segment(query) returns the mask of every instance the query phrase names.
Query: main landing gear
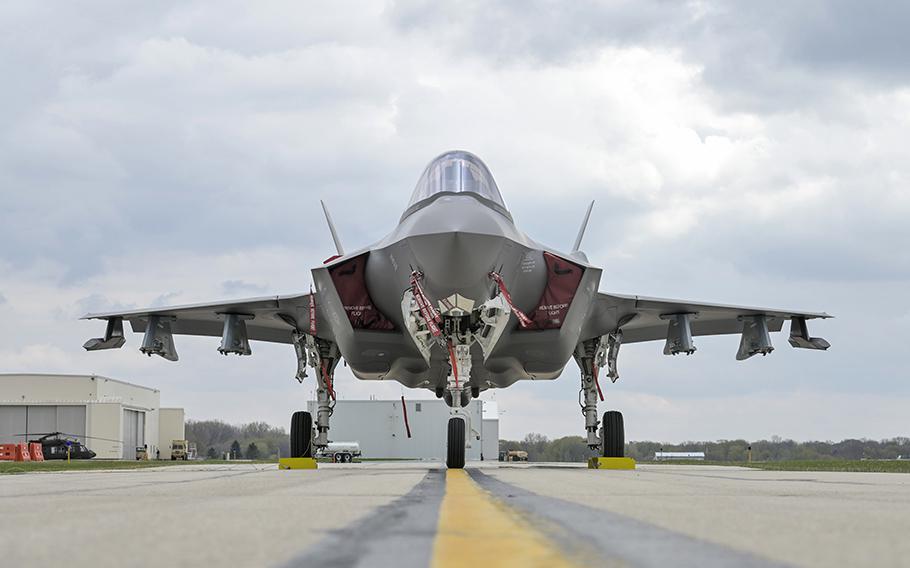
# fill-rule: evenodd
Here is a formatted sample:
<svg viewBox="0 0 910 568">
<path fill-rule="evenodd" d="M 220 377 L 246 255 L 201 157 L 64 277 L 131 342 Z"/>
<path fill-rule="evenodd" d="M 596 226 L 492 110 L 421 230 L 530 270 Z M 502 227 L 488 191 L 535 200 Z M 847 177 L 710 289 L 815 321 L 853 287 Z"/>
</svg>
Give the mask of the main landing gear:
<svg viewBox="0 0 910 568">
<path fill-rule="evenodd" d="M 312 416 L 309 412 L 301 411 L 295 412 L 292 416 L 290 437 L 291 441 L 290 447 L 291 457 L 313 457 L 315 450 L 326 447 L 329 442 L 329 422 L 335 406 L 334 371 L 340 359 L 340 353 L 335 343 L 315 337 L 309 334 L 295 333 L 293 337 L 298 363 L 297 380 L 302 383 L 307 375 L 307 366 L 314 370 L 317 389 L 316 393 L 317 403 L 315 429 Z"/>
<path fill-rule="evenodd" d="M 293 412 L 291 423 L 290 438 L 290 457 L 302 457 L 313 458 L 312 430 L 312 417 L 310 413 L 305 411 Z"/>
<path fill-rule="evenodd" d="M 598 421 L 597 410 L 598 399 L 604 401 L 598 380 L 598 369 L 604 366 L 608 367 L 608 376 L 614 383 L 618 378 L 616 360 L 622 336 L 618 333 L 580 343 L 575 352 L 574 357 L 581 371 L 581 388 L 579 392 L 579 403 L 584 416 L 588 447 L 593 450 L 597 450 L 601 456 L 610 458 L 624 457 L 624 426 L 622 413 L 618 411 L 608 411 L 604 413 L 602 423 Z"/>
<path fill-rule="evenodd" d="M 603 416 L 603 426 L 602 430 L 603 440 L 602 445 L 603 449 L 602 453 L 603 457 L 624 457 L 624 435 L 623 416 L 621 412 L 617 411 L 606 411 Z"/>
</svg>

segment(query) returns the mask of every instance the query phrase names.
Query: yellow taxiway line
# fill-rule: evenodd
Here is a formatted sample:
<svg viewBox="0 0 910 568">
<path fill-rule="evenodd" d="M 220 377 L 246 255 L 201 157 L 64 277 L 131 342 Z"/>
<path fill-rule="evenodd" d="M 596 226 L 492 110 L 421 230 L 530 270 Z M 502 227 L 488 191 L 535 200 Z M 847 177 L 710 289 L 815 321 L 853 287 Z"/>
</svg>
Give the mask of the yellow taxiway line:
<svg viewBox="0 0 910 568">
<path fill-rule="evenodd" d="M 490 566 L 513 567 L 545 566 L 549 568 L 575 567 L 579 565 L 572 562 L 542 533 L 533 527 L 515 511 L 493 497 L 477 485 L 463 469 L 451 469 L 446 471 L 446 488 L 439 514 L 438 528 L 433 551 L 433 568 L 469 567 L 476 568 Z"/>
</svg>

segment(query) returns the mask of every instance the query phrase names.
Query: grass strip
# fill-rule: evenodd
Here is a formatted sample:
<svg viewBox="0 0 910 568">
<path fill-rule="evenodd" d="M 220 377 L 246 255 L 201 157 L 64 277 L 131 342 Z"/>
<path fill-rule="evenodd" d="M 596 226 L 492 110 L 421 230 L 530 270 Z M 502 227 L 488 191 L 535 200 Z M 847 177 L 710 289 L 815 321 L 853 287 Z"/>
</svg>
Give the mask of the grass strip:
<svg viewBox="0 0 910 568">
<path fill-rule="evenodd" d="M 745 467 L 773 471 L 855 472 L 910 473 L 910 460 L 844 460 L 831 459 L 827 460 L 798 460 L 759 462 L 729 462 L 713 461 L 673 460 L 649 462 L 643 462 L 663 465 L 708 465 Z"/>
<path fill-rule="evenodd" d="M 245 461 L 201 460 L 186 461 L 154 460 L 145 461 L 131 460 L 73 460 L 69 462 L 65 460 L 48 460 L 41 462 L 20 462 L 0 461 L 0 474 L 15 474 L 45 472 L 78 471 L 129 470 L 182 465 L 200 466 L 216 464 L 263 463 L 278 463 L 270 460 Z"/>
</svg>

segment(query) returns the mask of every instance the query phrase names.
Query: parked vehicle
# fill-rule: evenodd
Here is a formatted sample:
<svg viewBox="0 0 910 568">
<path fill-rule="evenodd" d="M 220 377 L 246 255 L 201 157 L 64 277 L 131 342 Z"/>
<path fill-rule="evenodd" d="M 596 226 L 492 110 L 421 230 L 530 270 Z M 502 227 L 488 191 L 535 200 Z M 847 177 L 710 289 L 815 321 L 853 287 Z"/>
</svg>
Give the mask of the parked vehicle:
<svg viewBox="0 0 910 568">
<path fill-rule="evenodd" d="M 188 458 L 188 444 L 187 440 L 173 440 L 171 444 L 171 460 L 182 460 L 186 461 Z"/>
<path fill-rule="evenodd" d="M 329 442 L 317 455 L 320 457 L 331 457 L 335 463 L 351 463 L 355 457 L 361 456 L 361 450 L 358 442 Z"/>
<path fill-rule="evenodd" d="M 518 461 L 528 461 L 528 452 L 521 450 L 509 450 L 507 453 L 506 460 L 511 462 Z"/>
</svg>

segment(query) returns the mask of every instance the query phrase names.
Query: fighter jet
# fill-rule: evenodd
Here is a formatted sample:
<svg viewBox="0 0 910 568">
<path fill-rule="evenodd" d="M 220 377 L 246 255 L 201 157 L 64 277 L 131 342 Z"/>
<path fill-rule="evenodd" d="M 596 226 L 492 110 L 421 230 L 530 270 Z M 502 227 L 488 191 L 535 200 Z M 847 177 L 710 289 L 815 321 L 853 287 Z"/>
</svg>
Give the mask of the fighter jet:
<svg viewBox="0 0 910 568">
<path fill-rule="evenodd" d="M 123 322 L 128 320 L 134 332 L 144 333 L 140 352 L 177 361 L 173 335 L 219 336 L 221 354 L 251 355 L 251 340 L 293 345 L 297 360 L 296 378 L 302 383 L 310 367 L 316 384 L 317 408 L 315 426 L 309 412 L 294 412 L 291 422 L 291 457 L 309 457 L 329 443 L 330 418 L 335 400 L 335 370 L 343 357 L 354 376 L 362 380 L 394 380 L 410 388 L 428 389 L 452 407 L 447 432 L 447 467 L 464 467 L 466 434 L 472 430 L 465 407 L 487 389 L 505 388 L 520 380 L 555 380 L 573 358 L 580 371 L 580 399 L 588 447 L 607 457 L 622 457 L 624 445 L 623 415 L 615 410 L 598 417 L 601 368 L 612 382 L 618 380 L 617 358 L 621 344 L 664 340 L 664 355 L 694 354 L 696 335 L 740 334 L 737 360 L 772 352 L 770 333 L 780 331 L 786 319 L 790 322 L 789 344 L 797 348 L 826 350 L 829 342 L 808 335 L 807 320 L 832 317 L 822 313 L 704 303 L 598 292 L 602 269 L 590 264 L 580 245 L 592 210 L 589 206 L 571 251 L 559 251 L 534 241 L 518 229 L 487 166 L 476 156 L 463 150 L 440 154 L 426 166 L 396 227 L 376 244 L 345 253 L 327 209 L 322 204 L 337 253 L 311 272 L 314 285 L 308 293 L 171 307 L 89 314 L 82 318 L 107 320 L 105 335 L 85 342 L 87 351 L 118 348 L 124 344 Z"/>
</svg>

